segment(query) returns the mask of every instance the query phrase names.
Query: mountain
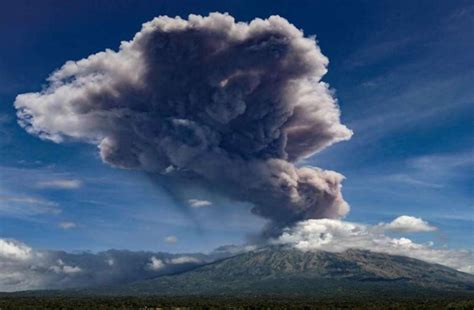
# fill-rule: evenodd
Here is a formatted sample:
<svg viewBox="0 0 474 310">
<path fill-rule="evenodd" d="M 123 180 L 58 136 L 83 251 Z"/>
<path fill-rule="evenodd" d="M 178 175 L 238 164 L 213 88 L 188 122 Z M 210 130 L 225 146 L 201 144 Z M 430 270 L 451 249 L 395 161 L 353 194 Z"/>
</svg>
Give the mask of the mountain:
<svg viewBox="0 0 474 310">
<path fill-rule="evenodd" d="M 410 258 L 359 250 L 348 250 L 341 253 L 319 252 L 304 252 L 286 247 L 277 246 L 264 248 L 224 259 L 177 274 L 164 276 L 125 285 L 82 291 L 89 294 L 122 295 L 280 295 L 290 296 L 300 295 L 328 297 L 345 296 L 394 296 L 431 296 L 438 292 L 468 294 L 474 296 L 474 276 L 447 267 Z"/>
</svg>

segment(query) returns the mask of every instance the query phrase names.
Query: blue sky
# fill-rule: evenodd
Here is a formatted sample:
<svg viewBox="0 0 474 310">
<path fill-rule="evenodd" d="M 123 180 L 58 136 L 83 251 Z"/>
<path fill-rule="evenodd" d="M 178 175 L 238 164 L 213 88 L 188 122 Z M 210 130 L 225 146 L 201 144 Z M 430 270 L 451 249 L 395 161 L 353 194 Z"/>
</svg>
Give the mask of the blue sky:
<svg viewBox="0 0 474 310">
<path fill-rule="evenodd" d="M 334 88 L 342 111 L 342 121 L 355 132 L 351 140 L 334 145 L 302 163 L 335 170 L 347 176 L 342 193 L 352 208 L 346 220 L 372 224 L 389 221 L 402 214 L 420 217 L 440 228 L 430 235 L 413 235 L 414 240 L 433 239 L 442 246 L 474 249 L 473 153 L 474 77 L 474 6 L 471 1 L 373 1 L 300 1 L 296 4 L 292 1 L 189 1 L 177 3 L 162 1 L 118 1 L 112 6 L 107 0 L 87 4 L 56 1 L 16 1 L 6 5 L 0 14 L 0 135 L 0 236 L 21 240 L 37 248 L 72 250 L 98 250 L 114 248 L 161 250 L 174 252 L 208 250 L 220 245 L 243 242 L 247 236 L 258 233 L 266 221 L 249 214 L 251 206 L 197 193 L 195 199 L 211 199 L 215 205 L 199 208 L 181 207 L 161 189 L 156 187 L 142 173 L 111 168 L 101 162 L 95 146 L 80 144 L 55 144 L 29 135 L 17 125 L 13 103 L 17 94 L 39 90 L 49 74 L 68 60 L 79 59 L 108 48 L 117 49 L 120 41 L 131 39 L 143 23 L 158 15 L 185 16 L 191 13 L 206 15 L 214 11 L 228 12 L 238 20 L 246 21 L 275 14 L 285 17 L 308 35 L 316 35 L 322 51 L 330 60 L 329 71 L 324 80 Z M 179 241 L 172 243 L 164 241 L 167 236 L 176 236 Z M 64 229 L 60 223 L 74 223 L 75 227 Z"/>
</svg>

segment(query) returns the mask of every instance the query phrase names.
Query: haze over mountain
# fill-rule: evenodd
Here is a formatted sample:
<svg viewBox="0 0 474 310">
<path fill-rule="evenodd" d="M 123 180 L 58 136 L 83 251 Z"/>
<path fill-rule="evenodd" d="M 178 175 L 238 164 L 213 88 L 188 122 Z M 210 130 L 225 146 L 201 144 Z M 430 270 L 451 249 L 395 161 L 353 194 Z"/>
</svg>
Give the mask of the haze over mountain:
<svg viewBox="0 0 474 310">
<path fill-rule="evenodd" d="M 79 288 L 123 284 L 188 270 L 194 267 L 238 254 L 248 252 L 264 246 L 273 245 L 287 246 L 298 251 L 312 253 L 326 252 L 335 254 L 354 249 L 400 256 L 406 256 L 431 263 L 440 264 L 460 271 L 473 273 L 474 257 L 470 251 L 438 248 L 432 243 L 415 243 L 404 234 L 424 233 L 436 231 L 436 227 L 421 219 L 407 216 L 401 216 L 388 223 L 380 223 L 373 226 L 338 220 L 322 219 L 305 221 L 284 230 L 281 236 L 258 244 L 230 245 L 217 248 L 212 251 L 203 253 L 173 253 L 145 251 L 113 250 L 97 252 L 67 252 L 36 249 L 14 240 L 0 239 L 0 291 Z M 392 234 L 403 235 L 396 237 Z"/>
<path fill-rule="evenodd" d="M 297 295 L 329 297 L 383 294 L 412 296 L 423 294 L 432 294 L 436 292 L 466 294 L 474 297 L 474 275 L 463 273 L 447 267 L 401 256 L 390 255 L 361 250 L 349 250 L 339 253 L 332 253 L 324 251 L 305 252 L 286 246 L 268 246 L 207 264 L 174 274 L 160 276 L 153 279 L 118 286 L 100 287 L 77 291 L 65 291 L 64 294 L 123 295 L 210 295 Z"/>
</svg>

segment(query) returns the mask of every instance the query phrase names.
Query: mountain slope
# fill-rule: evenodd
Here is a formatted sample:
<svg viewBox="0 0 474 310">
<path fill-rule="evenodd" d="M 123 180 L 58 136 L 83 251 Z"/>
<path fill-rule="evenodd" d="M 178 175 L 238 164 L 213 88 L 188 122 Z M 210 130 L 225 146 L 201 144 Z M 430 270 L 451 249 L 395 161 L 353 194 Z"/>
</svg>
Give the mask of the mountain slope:
<svg viewBox="0 0 474 310">
<path fill-rule="evenodd" d="M 409 295 L 426 293 L 430 294 L 434 291 L 445 291 L 474 293 L 474 276 L 454 270 L 450 268 L 410 258 L 357 250 L 349 250 L 342 253 L 316 252 L 304 252 L 283 247 L 269 247 L 239 255 L 196 268 L 192 270 L 178 274 L 159 277 L 154 279 L 100 290 L 100 294 L 139 295 L 227 295 L 252 294 L 272 294 L 330 296 L 352 294 L 360 296 L 378 294 L 396 294 Z"/>
</svg>

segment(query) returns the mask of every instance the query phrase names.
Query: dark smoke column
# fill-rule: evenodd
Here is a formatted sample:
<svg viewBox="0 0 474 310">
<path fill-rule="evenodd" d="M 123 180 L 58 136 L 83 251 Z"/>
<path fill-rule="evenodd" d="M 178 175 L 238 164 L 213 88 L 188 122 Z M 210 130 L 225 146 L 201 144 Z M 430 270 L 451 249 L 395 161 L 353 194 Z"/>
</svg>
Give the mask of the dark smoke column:
<svg viewBox="0 0 474 310">
<path fill-rule="evenodd" d="M 256 19 L 248 23 L 236 22 L 227 14 L 213 13 L 206 17 L 190 15 L 188 19 L 159 17 L 145 24 L 130 42 L 122 42 L 118 52 L 107 50 L 78 61 L 69 61 L 48 78 L 48 86 L 40 92 L 17 95 L 15 103 L 20 124 L 30 133 L 59 143 L 70 140 L 83 141 L 98 145 L 103 161 L 117 167 L 141 170 L 171 180 L 188 179 L 233 198 L 253 202 L 255 214 L 271 219 L 278 226 L 309 218 L 338 218 L 346 214 L 349 208 L 340 192 L 343 176 L 335 172 L 309 167 L 297 168 L 293 162 L 307 157 L 336 142 L 349 139 L 352 132 L 340 123 L 340 110 L 328 87 L 320 78 L 326 73 L 327 58 L 321 54 L 314 38 L 308 38 L 284 18 L 273 16 L 266 20 Z"/>
</svg>

